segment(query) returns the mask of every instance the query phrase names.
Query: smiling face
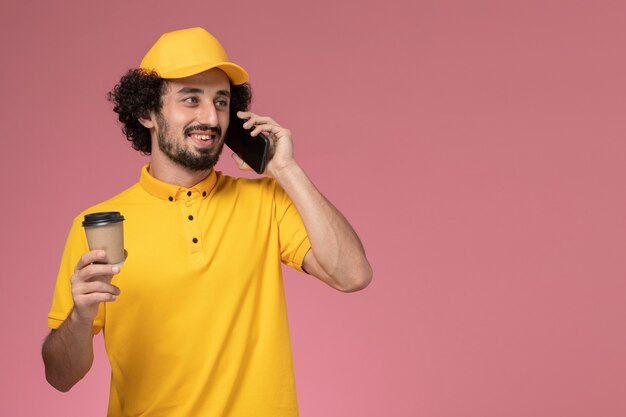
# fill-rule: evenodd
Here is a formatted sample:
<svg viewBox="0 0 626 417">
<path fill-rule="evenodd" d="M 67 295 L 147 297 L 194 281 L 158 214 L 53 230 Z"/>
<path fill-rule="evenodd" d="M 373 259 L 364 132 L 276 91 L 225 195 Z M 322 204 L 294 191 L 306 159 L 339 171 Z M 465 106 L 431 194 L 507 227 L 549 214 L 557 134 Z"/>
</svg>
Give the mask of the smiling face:
<svg viewBox="0 0 626 417">
<path fill-rule="evenodd" d="M 193 171 L 209 170 L 216 164 L 222 149 L 229 120 L 230 94 L 230 83 L 228 78 L 220 69 L 212 69 L 196 75 L 180 79 L 168 80 L 168 87 L 162 98 L 163 105 L 161 112 L 151 115 L 151 127 L 153 139 L 152 153 L 154 157 L 164 156 L 178 165 Z"/>
</svg>

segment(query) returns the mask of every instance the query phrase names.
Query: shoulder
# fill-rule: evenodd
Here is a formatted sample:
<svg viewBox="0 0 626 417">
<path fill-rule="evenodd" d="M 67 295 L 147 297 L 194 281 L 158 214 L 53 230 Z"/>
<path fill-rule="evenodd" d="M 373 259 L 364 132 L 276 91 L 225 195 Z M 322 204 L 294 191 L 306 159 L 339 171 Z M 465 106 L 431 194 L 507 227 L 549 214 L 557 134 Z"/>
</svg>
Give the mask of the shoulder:
<svg viewBox="0 0 626 417">
<path fill-rule="evenodd" d="M 111 211 L 120 211 L 122 212 L 130 206 L 135 205 L 140 202 L 143 196 L 142 190 L 139 184 L 137 183 L 112 197 L 89 207 L 83 210 L 75 217 L 75 221 L 82 221 L 84 215 L 91 213 Z"/>
<path fill-rule="evenodd" d="M 278 183 L 275 179 L 266 177 L 256 178 L 241 178 L 226 176 L 218 172 L 218 178 L 215 195 L 222 204 L 236 206 L 249 211 L 254 210 L 253 207 L 269 209 L 281 218 L 293 207 L 293 203 L 289 196 Z"/>
<path fill-rule="evenodd" d="M 219 196 L 233 193 L 238 195 L 242 194 L 249 195 L 255 195 L 259 197 L 266 196 L 272 196 L 275 194 L 277 187 L 280 188 L 274 179 L 265 177 L 254 178 L 234 177 L 226 175 L 216 170 L 217 177 L 216 194 Z"/>
</svg>

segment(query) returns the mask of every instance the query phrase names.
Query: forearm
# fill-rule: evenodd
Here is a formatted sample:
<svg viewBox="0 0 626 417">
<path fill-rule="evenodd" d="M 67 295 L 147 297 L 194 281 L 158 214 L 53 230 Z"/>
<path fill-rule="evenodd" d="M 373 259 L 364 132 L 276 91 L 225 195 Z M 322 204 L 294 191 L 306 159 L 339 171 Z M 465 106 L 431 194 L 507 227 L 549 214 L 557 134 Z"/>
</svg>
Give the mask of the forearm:
<svg viewBox="0 0 626 417">
<path fill-rule="evenodd" d="M 302 219 L 308 234 L 316 261 L 336 284 L 335 288 L 346 290 L 355 290 L 365 287 L 371 279 L 372 271 L 365 255 L 364 249 L 356 233 L 342 214 L 321 194 L 299 166 L 294 163 L 278 171 L 274 177 L 291 198 Z"/>
<path fill-rule="evenodd" d="M 93 362 L 93 335 L 91 322 L 78 319 L 74 309 L 61 326 L 56 330 L 50 333 L 43 344 L 42 355 L 45 366 L 46 379 L 55 388 L 64 392 L 69 391 L 89 370 Z"/>
<path fill-rule="evenodd" d="M 254 136 L 262 132 L 269 137 L 273 155 L 266 168 L 266 175 L 275 178 L 292 200 L 304 223 L 312 248 L 304 257 L 303 267 L 310 273 L 337 289 L 343 291 L 355 291 L 363 288 L 369 284 L 373 273 L 365 255 L 362 245 L 353 229 L 344 217 L 316 188 L 293 158 L 293 144 L 290 131 L 269 117 L 256 115 L 250 112 L 238 112 L 237 117 L 248 120 L 243 124 L 247 128 L 253 128 L 251 135 Z M 237 156 L 236 160 L 242 169 L 246 168 L 242 160 Z"/>
</svg>

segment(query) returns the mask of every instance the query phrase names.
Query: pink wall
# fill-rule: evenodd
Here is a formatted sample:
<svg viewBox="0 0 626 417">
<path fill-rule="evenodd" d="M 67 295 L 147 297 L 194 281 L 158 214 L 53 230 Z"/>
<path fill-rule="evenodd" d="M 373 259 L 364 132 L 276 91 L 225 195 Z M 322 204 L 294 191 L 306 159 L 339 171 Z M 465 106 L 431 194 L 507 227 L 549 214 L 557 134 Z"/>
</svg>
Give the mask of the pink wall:
<svg viewBox="0 0 626 417">
<path fill-rule="evenodd" d="M 57 393 L 45 383 L 39 352 L 62 246 L 72 217 L 86 206 L 106 198 L 134 182 L 144 160 L 125 143 L 104 95 L 126 69 L 135 65 L 161 32 L 201 24 L 222 40 L 232 59 L 248 68 L 256 94 L 254 110 L 273 116 L 294 132 L 298 159 L 323 192 L 350 218 L 364 242 L 375 271 L 375 281 L 366 291 L 345 296 L 297 273 L 287 272 L 286 281 L 302 416 L 442 416 L 626 416 L 625 256 L 626 226 L 624 111 L 626 102 L 624 1 L 477 1 L 295 2 L 273 0 L 264 2 L 148 1 L 67 2 L 8 0 L 0 16 L 2 151 L 2 246 L 0 376 L 0 414 L 8 416 L 93 416 L 105 414 L 108 391 L 108 364 L 100 342 L 93 371 L 69 394 Z M 224 157 L 219 169 L 235 174 L 233 162 Z"/>
</svg>

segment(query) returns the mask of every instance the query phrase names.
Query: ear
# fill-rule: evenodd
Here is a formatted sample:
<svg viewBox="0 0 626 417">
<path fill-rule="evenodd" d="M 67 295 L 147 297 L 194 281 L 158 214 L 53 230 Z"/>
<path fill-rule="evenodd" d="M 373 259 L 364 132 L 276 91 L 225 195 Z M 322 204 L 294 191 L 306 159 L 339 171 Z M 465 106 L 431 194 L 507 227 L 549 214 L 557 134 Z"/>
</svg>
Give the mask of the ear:
<svg viewBox="0 0 626 417">
<path fill-rule="evenodd" d="M 155 121 L 154 123 L 155 118 L 153 113 L 151 112 L 150 112 L 138 117 L 138 122 L 139 120 L 140 124 L 149 129 L 155 127 Z"/>
</svg>

